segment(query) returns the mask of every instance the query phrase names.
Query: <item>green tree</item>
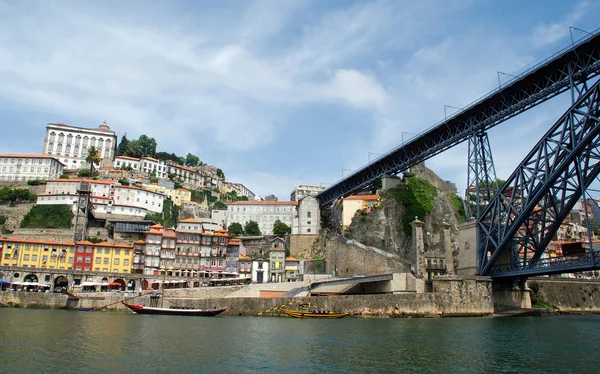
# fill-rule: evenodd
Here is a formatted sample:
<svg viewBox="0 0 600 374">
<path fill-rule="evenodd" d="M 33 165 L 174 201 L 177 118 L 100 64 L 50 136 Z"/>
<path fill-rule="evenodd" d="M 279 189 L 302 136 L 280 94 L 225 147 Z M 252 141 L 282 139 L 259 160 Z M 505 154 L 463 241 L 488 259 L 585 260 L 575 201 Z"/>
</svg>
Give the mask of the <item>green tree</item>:
<svg viewBox="0 0 600 374">
<path fill-rule="evenodd" d="M 121 185 L 125 186 L 129 186 L 129 181 L 125 178 L 122 178 L 118 179 L 118 181 Z"/>
<path fill-rule="evenodd" d="M 225 176 L 222 170 L 223 169 L 218 168 L 216 174 L 217 172 L 217 176 L 221 178 L 225 178 Z"/>
<path fill-rule="evenodd" d="M 143 152 L 140 144 L 138 140 L 133 140 L 128 143 L 127 148 L 126 155 L 130 157 L 132 157 L 139 158 L 143 156 Z"/>
<path fill-rule="evenodd" d="M 213 209 L 227 209 L 227 205 L 224 203 L 220 201 L 215 201 L 213 205 Z"/>
<path fill-rule="evenodd" d="M 200 161 L 199 157 L 190 153 L 188 153 L 185 160 L 185 165 L 189 167 L 197 167 Z"/>
<path fill-rule="evenodd" d="M 63 174 L 59 176 L 59 179 L 70 179 L 68 175 L 64 174 Z"/>
<path fill-rule="evenodd" d="M 101 161 L 101 155 L 99 150 L 94 146 L 92 146 L 88 149 L 87 154 L 85 159 L 90 165 L 90 174 L 93 175 L 94 167 L 95 164 L 99 164 Z"/>
<path fill-rule="evenodd" d="M 80 177 L 84 178 L 91 177 L 91 173 L 90 170 L 83 168 L 81 169 L 79 169 L 77 174 L 79 178 Z"/>
<path fill-rule="evenodd" d="M 233 222 L 228 226 L 228 230 L 233 237 L 237 237 L 243 235 L 244 231 L 244 230 L 241 224 L 237 222 Z"/>
<path fill-rule="evenodd" d="M 286 235 L 291 233 L 291 227 L 284 223 L 279 220 L 276 220 L 273 227 L 273 234 L 282 237 Z"/>
<path fill-rule="evenodd" d="M 246 235 L 253 236 L 258 236 L 262 235 L 258 224 L 256 221 L 250 220 L 244 225 L 244 231 Z"/>
<path fill-rule="evenodd" d="M 157 142 L 154 138 L 150 138 L 144 134 L 139 137 L 138 142 L 140 146 L 142 153 L 143 156 L 153 157 L 156 153 Z"/>
<path fill-rule="evenodd" d="M 117 148 L 117 155 L 127 155 L 129 141 L 127 138 L 126 132 L 122 137 L 120 142 Z"/>
</svg>

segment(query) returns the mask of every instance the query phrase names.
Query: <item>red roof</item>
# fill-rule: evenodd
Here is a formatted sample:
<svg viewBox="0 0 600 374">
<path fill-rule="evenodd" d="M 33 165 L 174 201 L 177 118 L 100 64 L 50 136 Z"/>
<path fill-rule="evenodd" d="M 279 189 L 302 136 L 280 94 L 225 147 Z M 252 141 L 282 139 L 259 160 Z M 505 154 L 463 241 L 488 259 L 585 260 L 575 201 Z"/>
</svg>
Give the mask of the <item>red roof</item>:
<svg viewBox="0 0 600 374">
<path fill-rule="evenodd" d="M 355 200 L 374 201 L 379 200 L 380 196 L 378 195 L 354 195 L 347 197 L 343 200 Z"/>
</svg>

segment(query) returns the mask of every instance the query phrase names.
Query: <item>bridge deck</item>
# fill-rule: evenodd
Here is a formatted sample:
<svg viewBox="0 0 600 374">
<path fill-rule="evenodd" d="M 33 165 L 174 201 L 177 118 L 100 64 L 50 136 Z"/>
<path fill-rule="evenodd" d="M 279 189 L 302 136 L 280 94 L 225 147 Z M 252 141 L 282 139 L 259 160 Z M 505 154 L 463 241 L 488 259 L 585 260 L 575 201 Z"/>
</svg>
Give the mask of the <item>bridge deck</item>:
<svg viewBox="0 0 600 374">
<path fill-rule="evenodd" d="M 468 139 L 472 134 L 489 129 L 541 103 L 566 91 L 574 84 L 584 82 L 600 74 L 600 30 L 597 30 L 573 45 L 557 53 L 518 76 L 506 84 L 447 119 L 339 181 L 317 195 L 323 209 L 327 208 L 337 199 L 363 190 L 371 186 L 382 176 L 396 174 L 405 170 L 411 166 L 434 156 Z"/>
</svg>

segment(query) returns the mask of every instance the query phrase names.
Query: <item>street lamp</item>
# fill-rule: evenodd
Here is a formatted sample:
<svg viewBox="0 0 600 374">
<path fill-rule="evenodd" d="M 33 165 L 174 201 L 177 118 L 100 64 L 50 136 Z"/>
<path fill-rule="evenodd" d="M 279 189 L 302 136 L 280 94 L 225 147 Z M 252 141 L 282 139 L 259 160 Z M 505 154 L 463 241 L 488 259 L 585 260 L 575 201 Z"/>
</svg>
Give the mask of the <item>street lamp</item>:
<svg viewBox="0 0 600 374">
<path fill-rule="evenodd" d="M 408 132 L 406 132 L 402 131 L 401 133 L 402 145 L 404 145 L 404 135 L 407 134 L 413 135 L 417 135 L 416 133 Z"/>
<path fill-rule="evenodd" d="M 369 161 L 368 162 L 370 166 L 371 155 L 382 155 L 381 153 L 369 152 L 368 151 L 368 157 Z"/>
</svg>

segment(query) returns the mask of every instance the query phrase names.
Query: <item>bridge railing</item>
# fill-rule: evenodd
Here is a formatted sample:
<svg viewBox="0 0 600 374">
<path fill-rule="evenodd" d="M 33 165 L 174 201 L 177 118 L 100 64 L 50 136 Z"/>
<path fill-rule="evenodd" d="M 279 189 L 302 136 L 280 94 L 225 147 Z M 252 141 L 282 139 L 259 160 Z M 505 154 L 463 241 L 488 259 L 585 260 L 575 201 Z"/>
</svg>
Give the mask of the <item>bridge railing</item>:
<svg viewBox="0 0 600 374">
<path fill-rule="evenodd" d="M 490 276 L 495 277 L 504 277 L 522 275 L 538 275 L 564 273 L 574 272 L 578 271 L 600 269 L 600 264 L 597 259 L 600 259 L 600 251 L 592 251 L 579 254 L 564 256 L 551 257 L 539 259 L 526 264 L 511 264 L 497 265 L 491 268 Z"/>
</svg>

